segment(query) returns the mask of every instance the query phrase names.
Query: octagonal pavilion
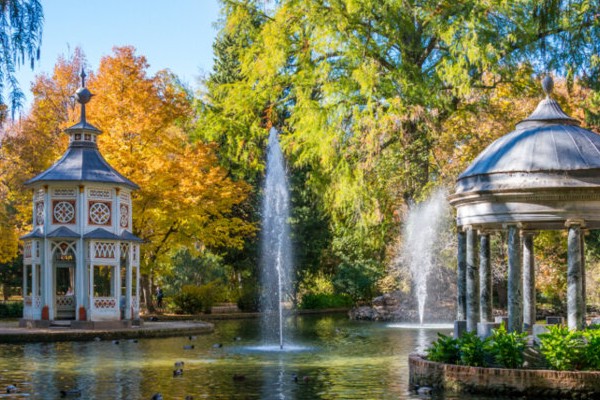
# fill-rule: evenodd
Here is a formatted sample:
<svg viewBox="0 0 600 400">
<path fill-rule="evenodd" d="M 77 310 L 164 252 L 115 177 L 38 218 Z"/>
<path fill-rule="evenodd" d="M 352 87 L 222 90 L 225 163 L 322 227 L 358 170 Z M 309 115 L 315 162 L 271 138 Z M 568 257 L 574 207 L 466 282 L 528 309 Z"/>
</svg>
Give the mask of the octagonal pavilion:
<svg viewBox="0 0 600 400">
<path fill-rule="evenodd" d="M 33 191 L 33 230 L 21 238 L 24 242 L 24 271 L 23 280 L 24 310 L 21 326 L 48 326 L 52 321 L 65 320 L 73 327 L 80 328 L 120 326 L 129 326 L 133 320 L 139 319 L 139 244 L 141 240 L 132 233 L 132 203 L 131 194 L 138 186 L 120 174 L 109 165 L 98 150 L 97 138 L 101 131 L 86 121 L 86 105 L 93 96 L 85 86 L 85 73 L 81 71 L 82 85 L 74 96 L 81 106 L 80 121 L 64 131 L 70 136 L 69 146 L 62 158 L 48 169 L 25 183 Z"/>
</svg>

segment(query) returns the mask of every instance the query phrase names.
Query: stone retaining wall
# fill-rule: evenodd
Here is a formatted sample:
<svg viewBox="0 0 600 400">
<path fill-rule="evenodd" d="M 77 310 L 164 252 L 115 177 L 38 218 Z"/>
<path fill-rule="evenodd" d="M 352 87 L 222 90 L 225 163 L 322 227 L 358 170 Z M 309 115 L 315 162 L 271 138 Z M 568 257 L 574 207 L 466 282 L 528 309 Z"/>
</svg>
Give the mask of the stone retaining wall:
<svg viewBox="0 0 600 400">
<path fill-rule="evenodd" d="M 578 372 L 564 371 L 513 369 L 487 368 L 453 365 L 427 361 L 418 355 L 412 354 L 409 358 L 409 384 L 411 389 L 415 390 L 421 387 L 429 387 L 434 390 L 440 390 L 457 393 L 473 393 L 529 396 L 557 398 L 563 398 L 600 399 L 600 371 L 582 371 Z"/>
</svg>

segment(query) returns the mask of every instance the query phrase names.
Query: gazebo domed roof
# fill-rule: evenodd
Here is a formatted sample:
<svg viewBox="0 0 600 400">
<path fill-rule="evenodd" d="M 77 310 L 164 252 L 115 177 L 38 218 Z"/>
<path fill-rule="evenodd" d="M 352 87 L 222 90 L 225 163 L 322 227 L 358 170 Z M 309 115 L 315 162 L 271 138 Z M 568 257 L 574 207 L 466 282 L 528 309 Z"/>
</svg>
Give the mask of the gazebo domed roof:
<svg viewBox="0 0 600 400">
<path fill-rule="evenodd" d="M 562 226 L 566 220 L 575 218 L 593 221 L 600 226 L 600 215 L 594 215 L 600 208 L 600 135 L 580 127 L 579 122 L 565 114 L 557 102 L 550 97 L 553 85 L 551 78 L 546 78 L 543 83 L 547 96 L 529 117 L 517 124 L 516 129 L 496 140 L 477 156 L 470 166 L 457 178 L 456 193 L 450 196 L 450 202 L 457 208 L 459 224 L 495 225 L 515 222 L 521 222 L 550 227 Z"/>
<path fill-rule="evenodd" d="M 505 190 L 513 188 L 542 187 L 560 187 L 587 186 L 590 182 L 581 179 L 591 170 L 600 173 L 600 135 L 577 126 L 541 122 L 531 126 L 520 128 L 498 139 L 486 148 L 458 178 L 456 192 Z M 600 184 L 600 178 L 592 183 Z"/>
</svg>

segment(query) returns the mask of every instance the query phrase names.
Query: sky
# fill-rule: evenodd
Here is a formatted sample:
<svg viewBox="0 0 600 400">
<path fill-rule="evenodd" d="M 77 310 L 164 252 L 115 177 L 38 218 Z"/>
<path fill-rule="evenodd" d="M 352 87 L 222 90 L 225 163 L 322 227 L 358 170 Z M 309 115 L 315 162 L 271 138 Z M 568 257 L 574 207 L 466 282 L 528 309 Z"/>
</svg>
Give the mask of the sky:
<svg viewBox="0 0 600 400">
<path fill-rule="evenodd" d="M 168 68 L 194 89 L 198 87 L 198 78 L 209 73 L 213 64 L 212 44 L 219 28 L 215 26 L 219 18 L 219 0 L 77 0 L 41 0 L 44 16 L 41 57 L 32 71 L 29 65 L 22 65 L 16 75 L 27 98 L 24 109 L 28 109 L 32 101 L 30 86 L 36 74 L 45 73 L 51 74 L 58 57 L 70 55 L 76 47 L 80 47 L 86 56 L 89 67 L 93 70 L 97 70 L 101 57 L 112 54 L 113 46 L 133 45 L 137 50 L 137 54 L 145 56 L 150 66 L 148 71 L 152 74 L 159 70 Z"/>
</svg>

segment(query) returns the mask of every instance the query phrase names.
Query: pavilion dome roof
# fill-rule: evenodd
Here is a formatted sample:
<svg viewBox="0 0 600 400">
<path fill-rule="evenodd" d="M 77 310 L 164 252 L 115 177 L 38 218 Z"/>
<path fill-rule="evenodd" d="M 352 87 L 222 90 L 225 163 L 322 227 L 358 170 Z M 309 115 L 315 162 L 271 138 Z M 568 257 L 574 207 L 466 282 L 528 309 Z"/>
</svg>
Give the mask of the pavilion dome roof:
<svg viewBox="0 0 600 400">
<path fill-rule="evenodd" d="M 558 103 L 549 96 L 552 86 L 550 82 L 547 96 L 529 117 L 517 124 L 516 129 L 496 140 L 480 153 L 472 163 L 457 179 L 456 193 L 488 191 L 499 191 L 513 189 L 588 187 L 600 185 L 600 135 L 580 127 L 579 122 L 565 114 Z"/>
<path fill-rule="evenodd" d="M 456 208 L 458 226 L 470 226 L 479 229 L 499 229 L 512 224 L 519 224 L 524 229 L 536 230 L 543 229 L 561 229 L 574 221 L 590 229 L 600 229 L 600 135 L 580 127 L 578 122 L 564 113 L 556 101 L 550 98 L 553 84 L 551 78 L 546 77 L 543 82 L 544 90 L 548 95 L 529 117 L 517 124 L 516 129 L 491 143 L 457 179 L 455 193 L 449 196 L 450 204 Z"/>
<path fill-rule="evenodd" d="M 139 189 L 138 185 L 126 178 L 114 169 L 103 157 L 99 151 L 96 142 L 96 137 L 102 133 L 99 129 L 86 121 L 85 105 L 93 96 L 85 86 L 85 74 L 82 70 L 82 85 L 74 96 L 81 105 L 81 120 L 76 124 L 64 130 L 71 138 L 69 147 L 63 157 L 48 169 L 24 183 L 29 186 L 42 182 L 60 182 L 73 181 L 81 183 L 88 182 L 109 183 L 126 186 L 132 189 Z"/>
<path fill-rule="evenodd" d="M 126 186 L 132 189 L 139 189 L 138 185 L 123 176 L 113 168 L 107 162 L 100 153 L 95 143 L 73 143 L 69 147 L 63 157 L 48 169 L 35 177 L 24 183 L 29 186 L 39 182 L 59 182 L 72 181 L 81 183 L 86 182 L 111 183 Z"/>
</svg>

